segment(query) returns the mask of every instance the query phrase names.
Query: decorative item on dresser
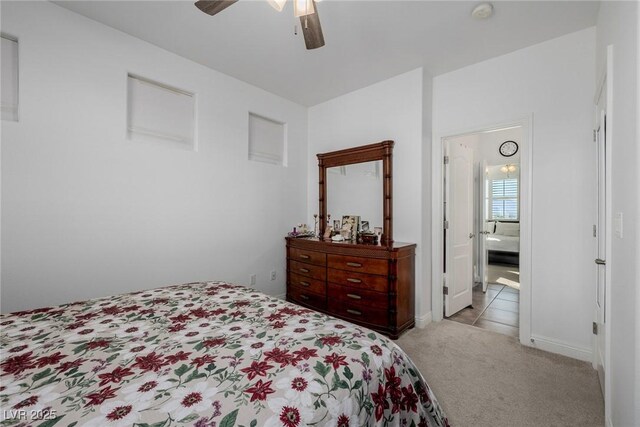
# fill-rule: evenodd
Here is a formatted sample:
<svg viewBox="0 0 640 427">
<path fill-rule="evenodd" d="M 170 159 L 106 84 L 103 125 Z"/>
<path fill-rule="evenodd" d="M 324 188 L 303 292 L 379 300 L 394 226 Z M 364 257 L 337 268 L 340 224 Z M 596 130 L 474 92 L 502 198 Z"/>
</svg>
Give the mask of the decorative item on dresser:
<svg viewBox="0 0 640 427">
<path fill-rule="evenodd" d="M 382 160 L 383 178 L 382 217 L 384 226 L 380 245 L 360 244 L 354 241 L 337 242 L 322 238 L 300 239 L 287 238 L 287 300 L 370 328 L 396 339 L 405 331 L 415 325 L 415 244 L 394 242 L 392 235 L 392 157 L 393 141 L 385 141 L 380 143 L 318 155 L 320 175 L 319 190 L 320 207 L 319 211 L 320 225 L 319 236 L 325 235 L 328 189 L 326 184 L 327 168 L 372 161 Z M 331 206 L 332 211 L 338 211 L 337 207 Z"/>
</svg>

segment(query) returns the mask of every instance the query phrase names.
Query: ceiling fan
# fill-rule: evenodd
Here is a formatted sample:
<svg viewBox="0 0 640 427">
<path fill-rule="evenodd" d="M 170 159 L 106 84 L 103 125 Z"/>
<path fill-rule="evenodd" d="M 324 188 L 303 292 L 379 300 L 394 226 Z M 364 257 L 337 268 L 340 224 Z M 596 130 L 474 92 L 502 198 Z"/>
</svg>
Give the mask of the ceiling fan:
<svg viewBox="0 0 640 427">
<path fill-rule="evenodd" d="M 323 34 L 319 19 L 317 8 L 315 4 L 315 0 L 293 0 L 294 6 L 294 15 L 300 19 L 302 31 L 304 36 L 306 49 L 315 49 L 325 45 Z M 212 16 L 222 11 L 239 0 L 198 0 L 195 4 L 201 11 Z M 280 12 L 284 7 L 287 0 L 268 0 L 271 6 Z"/>
</svg>

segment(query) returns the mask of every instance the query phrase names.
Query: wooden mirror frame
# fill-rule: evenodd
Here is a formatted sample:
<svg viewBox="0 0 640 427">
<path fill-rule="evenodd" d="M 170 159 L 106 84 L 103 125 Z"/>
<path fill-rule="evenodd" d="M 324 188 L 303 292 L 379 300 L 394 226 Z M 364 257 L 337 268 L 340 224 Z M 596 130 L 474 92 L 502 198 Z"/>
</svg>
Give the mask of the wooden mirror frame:
<svg viewBox="0 0 640 427">
<path fill-rule="evenodd" d="M 327 168 L 361 163 L 382 160 L 383 168 L 383 233 L 381 237 L 381 246 L 393 247 L 392 194 L 392 156 L 394 141 L 387 140 L 383 142 L 362 146 L 326 153 L 317 154 L 319 170 L 319 236 L 321 239 L 325 232 L 327 212 L 327 185 L 326 187 Z"/>
</svg>

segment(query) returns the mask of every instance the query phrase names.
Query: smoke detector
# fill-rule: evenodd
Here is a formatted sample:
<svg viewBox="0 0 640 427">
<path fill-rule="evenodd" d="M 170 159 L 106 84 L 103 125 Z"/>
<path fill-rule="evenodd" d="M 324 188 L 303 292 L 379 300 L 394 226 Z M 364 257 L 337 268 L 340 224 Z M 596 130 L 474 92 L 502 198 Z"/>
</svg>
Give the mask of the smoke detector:
<svg viewBox="0 0 640 427">
<path fill-rule="evenodd" d="M 492 16 L 493 12 L 493 8 L 492 4 L 488 3 L 481 3 L 474 8 L 471 13 L 472 16 L 477 19 L 486 19 Z"/>
</svg>

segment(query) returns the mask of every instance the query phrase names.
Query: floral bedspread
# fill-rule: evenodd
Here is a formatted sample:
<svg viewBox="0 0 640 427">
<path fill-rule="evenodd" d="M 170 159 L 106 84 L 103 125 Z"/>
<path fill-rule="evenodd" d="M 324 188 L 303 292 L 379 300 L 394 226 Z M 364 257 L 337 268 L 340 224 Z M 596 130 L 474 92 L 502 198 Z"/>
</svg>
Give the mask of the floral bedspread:
<svg viewBox="0 0 640 427">
<path fill-rule="evenodd" d="M 447 426 L 448 422 L 424 379 L 402 350 L 388 339 L 369 330 L 265 295 L 252 289 L 220 282 L 202 282 L 168 287 L 0 316 L 0 425 L 23 426 L 119 426 L 162 427 L 192 425 L 199 427 L 314 426 Z"/>
</svg>

